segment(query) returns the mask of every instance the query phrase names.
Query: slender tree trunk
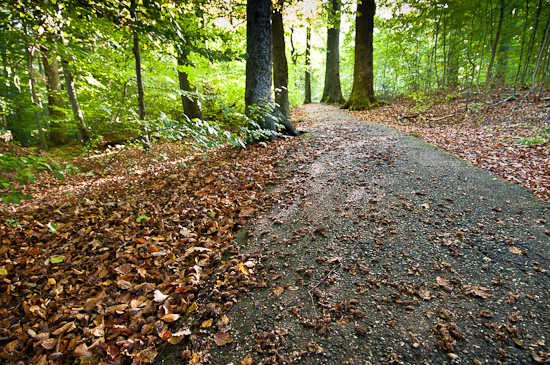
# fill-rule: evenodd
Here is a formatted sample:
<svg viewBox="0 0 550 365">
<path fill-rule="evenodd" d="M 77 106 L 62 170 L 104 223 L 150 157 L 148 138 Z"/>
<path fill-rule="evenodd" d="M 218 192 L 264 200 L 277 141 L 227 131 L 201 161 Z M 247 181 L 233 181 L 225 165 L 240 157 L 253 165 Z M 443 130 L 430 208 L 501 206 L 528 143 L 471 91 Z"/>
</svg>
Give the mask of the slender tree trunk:
<svg viewBox="0 0 550 365">
<path fill-rule="evenodd" d="M 112 119 L 110 123 L 112 124 L 114 123 L 118 123 L 120 120 L 120 116 L 122 112 L 124 105 L 127 93 L 128 86 L 128 82 L 124 82 L 123 93 L 121 100 L 120 106 L 116 114 Z"/>
<path fill-rule="evenodd" d="M 533 74 L 533 85 L 536 85 L 540 66 L 542 61 L 543 66 L 543 70 L 545 70 L 544 63 L 547 57 L 549 42 L 550 44 L 550 13 L 549 13 L 544 34 L 539 51 L 538 55 Z M 544 85 L 544 80 L 540 84 L 541 92 Z"/>
<path fill-rule="evenodd" d="M 529 64 L 530 60 L 533 50 L 536 39 L 536 35 L 541 12 L 542 8 L 542 0 L 539 0 L 539 4 L 537 8 L 535 20 L 535 24 L 534 24 L 530 39 L 529 44 L 526 55 L 525 65 L 522 73 L 521 82 L 522 86 L 525 82 L 527 72 L 529 68 Z"/>
<path fill-rule="evenodd" d="M 311 29 L 309 26 L 306 31 L 306 40 L 305 63 L 305 97 L 304 104 L 311 103 L 312 99 L 311 94 L 311 62 L 310 57 L 311 47 L 310 43 L 311 39 Z"/>
<path fill-rule="evenodd" d="M 522 34 L 521 46 L 519 62 L 518 61 L 518 66 L 516 74 L 514 81 L 514 93 L 518 92 L 517 91 L 517 84 L 520 73 L 522 66 L 524 50 L 526 32 L 527 30 L 529 14 L 529 0 L 526 0 L 526 4 L 525 17 L 524 26 Z"/>
<path fill-rule="evenodd" d="M 442 15 L 440 15 L 438 20 L 436 20 L 435 39 L 432 53 L 433 53 L 434 70 L 436 78 L 437 86 L 437 87 L 441 87 L 440 82 L 438 71 L 437 58 L 437 48 L 439 33 L 440 24 Z M 436 7 L 434 7 L 434 21 L 436 17 L 436 15 L 435 11 Z"/>
<path fill-rule="evenodd" d="M 377 105 L 377 100 L 374 94 L 373 67 L 373 40 L 374 18 L 376 8 L 374 0 L 364 0 L 357 5 L 356 28 L 355 51 L 354 74 L 354 78 L 351 95 L 349 99 L 343 107 L 355 110 L 369 109 Z"/>
<path fill-rule="evenodd" d="M 48 91 L 48 112 L 50 124 L 50 141 L 53 146 L 59 146 L 67 143 L 67 135 L 66 126 L 63 120 L 65 117 L 61 86 L 61 81 L 56 53 L 42 46 L 42 61 L 46 78 L 46 83 Z M 53 40 L 49 36 L 51 44 L 53 44 Z"/>
<path fill-rule="evenodd" d="M 468 111 L 469 102 L 470 100 L 470 96 L 475 76 L 475 63 L 472 58 L 472 51 L 473 37 L 475 25 L 475 20 L 477 5 L 473 10 L 471 29 L 470 34 L 469 41 L 468 56 L 467 54 L 468 61 L 470 64 L 472 68 L 471 78 L 465 106 L 465 111 Z"/>
<path fill-rule="evenodd" d="M 280 1 L 272 15 L 272 40 L 273 74 L 273 80 L 275 91 L 275 102 L 279 110 L 287 119 L 290 118 L 290 111 L 288 89 L 288 65 L 286 55 L 284 35 L 284 28 L 282 12 L 283 5 Z"/>
<path fill-rule="evenodd" d="M 282 124 L 287 134 L 298 135 L 299 133 L 286 117 L 276 109 L 271 98 L 272 74 L 272 38 L 271 23 L 272 17 L 271 0 L 249 0 L 247 3 L 247 52 L 248 56 L 246 64 L 245 114 L 251 119 L 256 121 L 262 128 L 273 131 L 277 131 L 277 124 Z M 274 134 L 271 138 L 275 138 Z"/>
<path fill-rule="evenodd" d="M 144 98 L 144 90 L 142 77 L 141 62 L 141 57 L 139 43 L 139 37 L 137 33 L 133 35 L 133 51 L 135 59 L 135 67 L 137 83 L 138 93 L 139 120 L 145 120 L 146 112 Z"/>
<path fill-rule="evenodd" d="M 33 67 L 33 53 L 28 42 L 25 37 L 25 51 L 27 66 L 27 70 L 29 77 L 29 89 L 36 125 L 37 127 L 40 146 L 43 150 L 47 149 L 47 145 L 44 130 L 38 109 L 42 109 L 42 106 L 36 92 L 36 81 L 34 76 Z M 24 26 L 24 31 L 26 35 L 27 33 L 26 26 Z"/>
<path fill-rule="evenodd" d="M 83 143 L 87 143 L 90 139 L 90 135 L 86 124 L 84 120 L 83 114 L 78 101 L 75 89 L 73 76 L 69 65 L 68 60 L 62 59 L 63 72 L 64 74 L 66 90 L 77 126 L 79 136 L 79 140 Z"/>
<path fill-rule="evenodd" d="M 512 33 L 509 27 L 514 21 L 513 16 L 514 18 L 513 10 L 510 4 L 506 4 L 504 10 L 505 10 L 507 22 L 503 22 L 503 30 L 501 33 L 501 37 L 500 44 L 498 48 L 497 59 L 497 68 L 496 73 L 495 82 L 497 86 L 502 86 L 506 85 L 507 80 L 508 68 L 508 61 L 510 48 L 510 44 L 512 40 Z"/>
<path fill-rule="evenodd" d="M 504 15 L 504 6 L 505 8 L 504 0 L 500 0 L 500 8 L 499 21 L 498 23 L 494 41 L 492 45 L 492 51 L 490 61 L 487 70 L 486 78 L 485 83 L 485 88 L 488 89 L 491 87 L 492 77 L 492 70 L 499 40 L 503 21 Z"/>
<path fill-rule="evenodd" d="M 344 100 L 342 96 L 341 87 L 339 67 L 340 63 L 339 40 L 340 34 L 340 0 L 331 0 L 330 2 L 331 8 L 328 15 L 327 40 L 326 67 L 324 91 L 323 90 L 322 102 L 329 103 L 342 103 Z"/>
<path fill-rule="evenodd" d="M 203 117 L 197 97 L 195 95 L 197 91 L 196 87 L 192 87 L 189 82 L 187 73 L 181 69 L 181 67 L 189 64 L 189 61 L 187 57 L 188 53 L 184 50 L 181 50 L 178 52 L 177 63 L 179 67 L 178 70 L 179 87 L 182 92 L 181 96 L 183 109 L 185 114 L 191 119 L 202 119 Z"/>
</svg>

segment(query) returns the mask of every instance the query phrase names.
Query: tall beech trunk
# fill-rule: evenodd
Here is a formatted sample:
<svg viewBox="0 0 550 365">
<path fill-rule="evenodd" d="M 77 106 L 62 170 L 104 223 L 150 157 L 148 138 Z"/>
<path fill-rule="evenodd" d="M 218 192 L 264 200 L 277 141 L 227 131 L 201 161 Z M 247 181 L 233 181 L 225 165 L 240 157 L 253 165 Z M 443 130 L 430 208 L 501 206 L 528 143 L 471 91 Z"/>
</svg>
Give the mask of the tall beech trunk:
<svg viewBox="0 0 550 365">
<path fill-rule="evenodd" d="M 305 97 L 304 104 L 311 103 L 312 99 L 311 92 L 311 48 L 310 40 L 311 42 L 311 28 L 307 26 L 306 35 L 306 40 L 305 63 Z"/>
<path fill-rule="evenodd" d="M 42 61 L 46 78 L 46 84 L 48 92 L 48 111 L 50 126 L 50 133 L 49 140 L 52 146 L 57 146 L 65 144 L 68 142 L 66 126 L 63 120 L 66 116 L 63 110 L 64 110 L 63 94 L 61 88 L 61 81 L 56 53 L 51 49 L 45 47 L 41 47 L 42 55 Z M 53 44 L 53 40 L 51 39 L 51 44 Z"/>
<path fill-rule="evenodd" d="M 288 119 L 290 116 L 290 112 L 288 90 L 288 66 L 285 49 L 284 30 L 282 11 L 282 3 L 279 2 L 273 12 L 272 19 L 272 40 L 273 74 L 273 80 L 275 91 L 275 102 L 278 106 L 279 111 Z"/>
<path fill-rule="evenodd" d="M 47 149 L 47 144 L 45 136 L 44 130 L 40 116 L 38 110 L 43 108 L 36 92 L 36 82 L 33 70 L 33 52 L 25 36 L 25 51 L 27 66 L 27 70 L 29 77 L 29 90 L 34 113 L 35 121 L 37 127 L 39 140 L 40 145 L 43 150 Z M 23 25 L 25 34 L 27 33 L 26 25 Z"/>
<path fill-rule="evenodd" d="M 248 117 L 254 120 L 264 129 L 275 131 L 277 130 L 277 124 L 281 124 L 285 127 L 285 132 L 294 136 L 300 134 L 285 116 L 275 108 L 271 95 L 272 79 L 272 48 L 271 25 L 272 15 L 271 0 L 249 0 L 247 3 L 247 57 L 246 68 L 245 112 Z M 275 135 L 271 137 L 274 139 Z"/>
<path fill-rule="evenodd" d="M 525 81 L 529 67 L 530 60 L 533 50 L 536 39 L 537 30 L 541 12 L 542 8 L 542 0 L 539 0 L 539 4 L 536 11 L 535 23 L 533 27 L 533 31 L 532 31 L 526 55 L 526 59 L 524 68 L 522 73 L 521 82 L 522 86 L 525 82 Z"/>
<path fill-rule="evenodd" d="M 503 21 L 504 15 L 504 9 L 505 5 L 504 0 L 500 0 L 500 9 L 499 20 L 494 40 L 492 45 L 492 49 L 490 61 L 487 70 L 485 84 L 485 88 L 487 89 L 491 87 L 492 77 L 492 70 L 499 40 Z"/>
<path fill-rule="evenodd" d="M 377 99 L 374 94 L 373 67 L 373 40 L 374 18 L 376 7 L 374 0 L 364 0 L 357 5 L 355 49 L 354 78 L 351 95 L 349 99 L 343 107 L 355 110 L 360 110 L 369 109 L 378 105 Z"/>
<path fill-rule="evenodd" d="M 135 68 L 137 84 L 138 92 L 138 96 L 139 118 L 141 120 L 145 120 L 146 112 L 144 98 L 144 90 L 142 77 L 141 64 L 141 57 L 139 43 L 139 37 L 136 32 L 133 36 L 133 51 L 135 59 Z"/>
<path fill-rule="evenodd" d="M 74 79 L 71 71 L 70 66 L 67 60 L 62 58 L 62 63 L 66 90 L 77 126 L 78 131 L 79 139 L 82 143 L 87 143 L 90 139 L 90 135 L 88 129 L 84 120 L 83 114 L 78 101 L 75 89 L 74 83 Z"/>
<path fill-rule="evenodd" d="M 196 87 L 192 87 L 189 82 L 187 73 L 179 68 L 178 69 L 178 76 L 180 89 L 182 92 L 181 99 L 184 112 L 190 119 L 202 119 L 203 117 L 202 111 L 201 111 L 198 99 L 195 97 L 190 97 L 190 94 L 195 95 L 197 91 Z M 184 50 L 180 50 L 178 53 L 177 62 L 178 66 L 184 66 L 189 65 L 188 52 Z"/>
<path fill-rule="evenodd" d="M 341 90 L 340 74 L 339 70 L 340 62 L 339 44 L 340 30 L 340 0 L 332 0 L 330 2 L 331 8 L 328 15 L 327 44 L 326 63 L 325 82 L 323 94 L 321 101 L 327 103 L 340 103 L 344 101 Z"/>
<path fill-rule="evenodd" d="M 537 85 L 537 79 L 541 64 L 542 62 L 543 68 L 542 66 L 543 71 L 546 69 L 545 65 L 545 61 L 547 57 L 548 49 L 550 42 L 550 11 L 549 13 L 546 25 L 538 55 L 537 60 L 535 64 L 533 75 L 533 80 L 532 78 L 533 85 Z M 544 81 L 545 75 L 543 75 L 541 85 L 540 83 L 541 93 L 544 86 Z"/>
<path fill-rule="evenodd" d="M 521 47 L 518 65 L 516 75 L 514 81 L 514 93 L 518 92 L 517 91 L 517 86 L 518 80 L 522 66 L 524 50 L 525 42 L 525 38 L 528 24 L 529 12 L 529 0 L 526 0 L 525 20 L 522 34 Z"/>
</svg>

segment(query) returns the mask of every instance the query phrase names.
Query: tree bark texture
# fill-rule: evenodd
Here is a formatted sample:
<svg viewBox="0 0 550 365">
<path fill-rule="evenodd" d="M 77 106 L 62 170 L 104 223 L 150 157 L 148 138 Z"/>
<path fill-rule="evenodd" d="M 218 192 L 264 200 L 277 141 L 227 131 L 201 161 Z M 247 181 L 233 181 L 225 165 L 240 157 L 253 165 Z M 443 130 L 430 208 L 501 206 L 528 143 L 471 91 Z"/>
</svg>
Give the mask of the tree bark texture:
<svg viewBox="0 0 550 365">
<path fill-rule="evenodd" d="M 377 105 L 377 100 L 374 94 L 373 69 L 373 40 L 374 18 L 376 7 L 374 0 L 364 0 L 357 5 L 355 52 L 354 73 L 354 78 L 351 95 L 349 99 L 343 107 L 355 110 L 360 110 L 369 109 Z"/>
<path fill-rule="evenodd" d="M 144 97 L 144 90 L 142 77 L 141 66 L 141 58 L 139 42 L 139 37 L 136 32 L 133 37 L 133 51 L 135 59 L 135 68 L 137 84 L 138 94 L 139 120 L 145 120 L 146 113 Z"/>
<path fill-rule="evenodd" d="M 65 118 L 64 108 L 63 95 L 61 88 L 61 80 L 59 72 L 59 68 L 56 53 L 42 46 L 42 61 L 46 78 L 46 82 L 48 93 L 48 110 L 50 126 L 50 134 L 49 138 L 51 145 L 56 146 L 62 145 L 67 143 L 67 135 L 66 126 L 62 119 Z"/>
<path fill-rule="evenodd" d="M 305 97 L 304 104 L 311 103 L 312 99 L 311 94 L 311 58 L 310 60 L 311 54 L 311 47 L 310 43 L 311 39 L 311 29 L 309 26 L 306 31 L 306 40 L 305 63 Z"/>
<path fill-rule="evenodd" d="M 64 73 L 66 91 L 73 113 L 77 126 L 79 136 L 79 140 L 83 143 L 87 143 L 90 139 L 89 132 L 84 120 L 83 114 L 78 101 L 75 89 L 74 83 L 74 79 L 68 61 L 62 58 L 63 73 Z"/>
<path fill-rule="evenodd" d="M 492 51 L 490 61 L 487 70 L 485 85 L 485 88 L 489 88 L 492 81 L 492 70 L 499 40 L 504 16 L 504 0 L 500 0 L 500 10 L 499 21 L 498 23 L 494 41 L 492 47 Z"/>
<path fill-rule="evenodd" d="M 281 124 L 285 127 L 288 134 L 295 135 L 299 134 L 295 128 L 275 107 L 271 97 L 272 75 L 272 48 L 271 25 L 272 10 L 271 9 L 271 0 L 249 0 L 247 3 L 247 52 L 248 56 L 246 64 L 245 114 L 250 118 L 256 121 L 262 128 L 274 131 L 277 131 L 277 123 Z"/>
<path fill-rule="evenodd" d="M 42 109 L 41 104 L 36 92 L 36 82 L 33 70 L 33 53 L 29 44 L 25 37 L 25 51 L 27 66 L 27 70 L 29 77 L 29 89 L 31 100 L 32 105 L 33 103 L 35 122 L 37 126 L 39 141 L 40 145 L 43 150 L 47 149 L 47 144 L 45 136 L 44 130 L 38 109 Z M 25 33 L 27 33 L 26 25 L 24 27 Z"/>
<path fill-rule="evenodd" d="M 185 114 L 191 119 L 196 119 L 194 118 L 202 119 L 203 117 L 200 107 L 198 99 L 195 97 L 191 97 L 190 93 L 191 94 L 196 94 L 197 88 L 191 86 L 186 72 L 178 69 L 178 76 L 180 89 L 182 92 L 181 96 L 183 109 Z M 188 54 L 185 50 L 181 50 L 178 54 L 177 61 L 178 66 L 185 66 L 189 64 Z"/>
<path fill-rule="evenodd" d="M 536 12 L 535 23 L 531 34 L 527 51 L 525 65 L 522 73 L 521 82 L 522 86 L 524 84 L 529 66 L 531 55 L 534 47 L 537 31 L 540 16 L 542 8 L 542 0 L 540 0 Z"/>
<path fill-rule="evenodd" d="M 273 68 L 273 80 L 275 91 L 275 102 L 278 106 L 279 111 L 288 119 L 290 116 L 290 111 L 288 91 L 288 66 L 285 49 L 284 30 L 282 11 L 279 7 L 274 10 L 272 17 L 272 46 Z"/>
<path fill-rule="evenodd" d="M 542 61 L 543 65 L 543 70 L 545 70 L 544 64 L 544 60 L 546 59 L 550 42 L 550 12 L 547 19 L 546 27 L 543 36 L 536 63 L 535 64 L 533 75 L 533 85 L 537 85 L 537 79 L 540 67 Z M 541 93 L 544 86 L 544 81 L 540 83 Z"/>
<path fill-rule="evenodd" d="M 323 94 L 321 101 L 327 103 L 340 103 L 344 102 L 342 95 L 339 69 L 340 63 L 339 43 L 340 29 L 340 0 L 333 0 L 330 2 L 331 8 L 329 11 L 329 23 L 327 31 L 327 42 L 326 65 L 325 82 Z"/>
</svg>

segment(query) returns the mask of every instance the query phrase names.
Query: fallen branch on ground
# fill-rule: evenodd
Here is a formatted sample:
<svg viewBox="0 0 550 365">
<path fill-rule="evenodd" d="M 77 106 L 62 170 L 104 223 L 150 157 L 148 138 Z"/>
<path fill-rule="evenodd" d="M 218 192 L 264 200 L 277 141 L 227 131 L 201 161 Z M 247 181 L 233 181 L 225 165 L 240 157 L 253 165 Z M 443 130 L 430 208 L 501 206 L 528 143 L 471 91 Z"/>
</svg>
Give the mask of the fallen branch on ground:
<svg viewBox="0 0 550 365">
<path fill-rule="evenodd" d="M 502 104 L 506 102 L 515 100 L 520 94 L 518 93 L 519 94 L 514 94 L 510 96 L 506 99 L 491 105 L 487 106 L 487 109 L 491 107 L 493 107 Z"/>
</svg>

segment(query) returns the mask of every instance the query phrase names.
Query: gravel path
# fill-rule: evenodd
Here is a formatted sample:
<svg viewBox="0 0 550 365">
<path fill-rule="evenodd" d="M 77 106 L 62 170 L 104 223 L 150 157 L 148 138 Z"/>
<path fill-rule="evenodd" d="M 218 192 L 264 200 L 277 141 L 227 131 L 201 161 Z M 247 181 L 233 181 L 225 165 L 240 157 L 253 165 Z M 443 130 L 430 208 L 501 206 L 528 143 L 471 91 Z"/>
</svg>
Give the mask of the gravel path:
<svg viewBox="0 0 550 365">
<path fill-rule="evenodd" d="M 265 282 L 264 288 L 246 289 L 226 315 L 232 342 L 222 346 L 213 345 L 208 357 L 211 364 L 413 364 L 548 363 L 550 354 L 550 207 L 523 188 L 504 181 L 428 144 L 389 128 L 359 121 L 334 107 L 313 104 L 304 107 L 298 112 L 306 122 L 298 127 L 307 131 L 281 166 L 280 183 L 268 189 L 272 208 L 257 216 L 240 236 L 239 248 L 249 272 L 244 279 Z"/>
</svg>

